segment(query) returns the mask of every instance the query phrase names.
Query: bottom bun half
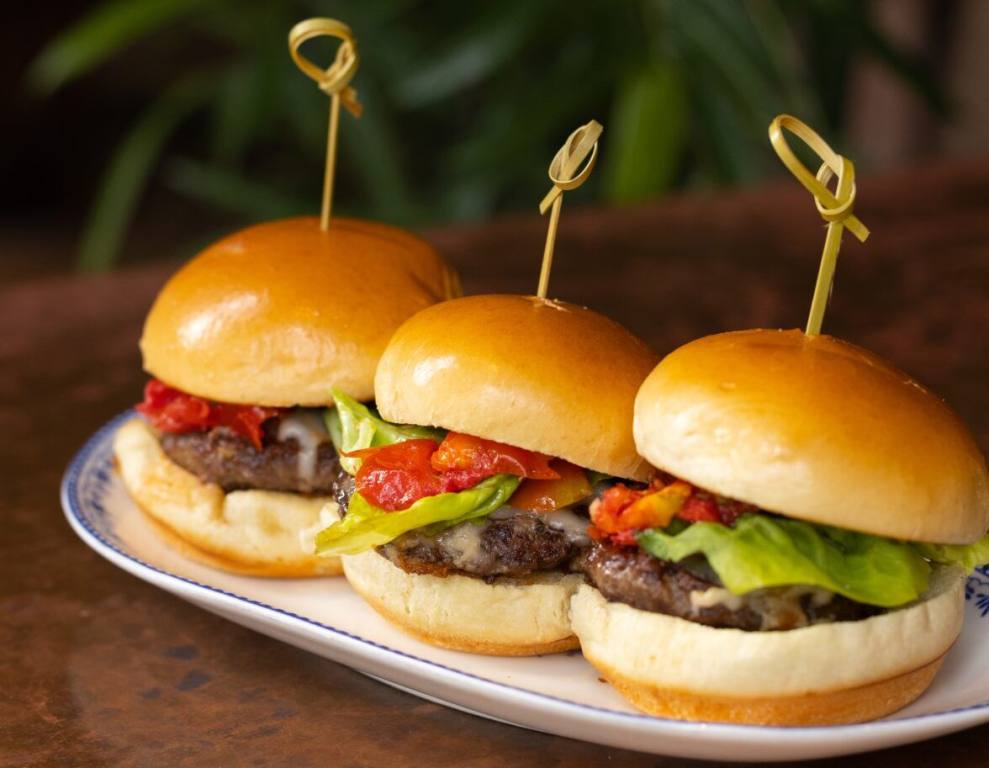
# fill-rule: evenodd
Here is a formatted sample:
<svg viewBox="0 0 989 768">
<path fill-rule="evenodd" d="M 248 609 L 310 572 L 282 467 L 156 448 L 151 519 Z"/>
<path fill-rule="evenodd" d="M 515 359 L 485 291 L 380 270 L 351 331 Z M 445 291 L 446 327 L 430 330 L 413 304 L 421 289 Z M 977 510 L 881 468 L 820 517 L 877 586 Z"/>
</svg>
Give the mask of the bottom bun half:
<svg viewBox="0 0 989 768">
<path fill-rule="evenodd" d="M 908 705 L 925 691 L 961 630 L 964 610 L 964 576 L 957 568 L 938 569 L 926 597 L 914 605 L 860 621 L 838 622 L 785 631 L 749 632 L 733 629 L 720 629 L 607 601 L 596 589 L 583 584 L 572 601 L 572 622 L 585 656 L 619 692 L 635 706 L 651 714 L 684 720 L 784 726 L 823 725 L 860 722 L 879 718 Z"/>
<path fill-rule="evenodd" d="M 225 492 L 217 485 L 203 482 L 168 458 L 151 428 L 139 418 L 123 424 L 115 435 L 113 447 L 117 466 L 128 492 L 153 522 L 153 528 L 165 542 L 189 558 L 216 568 L 252 576 L 285 577 L 333 576 L 341 573 L 340 559 L 319 557 L 312 552 L 314 534 L 336 520 L 335 505 L 329 497 L 310 497 L 289 493 L 255 490 Z"/>
<path fill-rule="evenodd" d="M 423 641 L 440 647 L 480 654 L 507 656 L 524 656 L 554 653 L 575 649 L 580 645 L 570 629 L 569 602 L 583 580 L 575 574 L 547 573 L 525 579 L 499 579 L 489 584 L 482 579 L 456 575 L 443 577 L 407 573 L 376 552 L 370 552 L 342 558 L 344 572 L 350 584 L 378 613 L 403 630 Z"/>
</svg>

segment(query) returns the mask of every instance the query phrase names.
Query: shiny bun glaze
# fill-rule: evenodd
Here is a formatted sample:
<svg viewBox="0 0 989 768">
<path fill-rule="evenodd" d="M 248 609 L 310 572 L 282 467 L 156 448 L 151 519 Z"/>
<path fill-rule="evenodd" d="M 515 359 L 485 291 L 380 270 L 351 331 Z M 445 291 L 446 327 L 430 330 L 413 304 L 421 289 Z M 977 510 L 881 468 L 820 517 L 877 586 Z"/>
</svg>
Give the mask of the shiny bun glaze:
<svg viewBox="0 0 989 768">
<path fill-rule="evenodd" d="M 335 217 L 326 233 L 319 229 L 318 219 L 306 217 L 269 222 L 243 229 L 213 244 L 181 268 L 162 289 L 147 318 L 141 342 L 145 370 L 166 383 L 197 396 L 224 402 L 272 406 L 323 405 L 330 403 L 329 388 L 337 386 L 359 400 L 372 399 L 374 370 L 389 338 L 402 322 L 424 307 L 460 294 L 457 276 L 426 241 L 399 229 L 376 223 Z"/>
<path fill-rule="evenodd" d="M 433 306 L 412 317 L 399 328 L 383 353 L 375 380 L 376 401 L 381 414 L 389 421 L 441 427 L 564 458 L 580 466 L 626 478 L 644 478 L 648 469 L 636 452 L 631 431 L 633 401 L 638 387 L 658 359 L 652 349 L 620 325 L 595 311 L 563 302 L 515 295 L 469 296 Z"/>
<path fill-rule="evenodd" d="M 790 517 L 898 539 L 963 544 L 979 539 L 989 526 L 989 481 L 985 460 L 968 429 L 947 405 L 914 380 L 871 352 L 829 336 L 808 337 L 800 331 L 750 330 L 704 337 L 672 352 L 649 375 L 636 397 L 634 432 L 638 450 L 652 465 L 705 489 Z"/>
</svg>

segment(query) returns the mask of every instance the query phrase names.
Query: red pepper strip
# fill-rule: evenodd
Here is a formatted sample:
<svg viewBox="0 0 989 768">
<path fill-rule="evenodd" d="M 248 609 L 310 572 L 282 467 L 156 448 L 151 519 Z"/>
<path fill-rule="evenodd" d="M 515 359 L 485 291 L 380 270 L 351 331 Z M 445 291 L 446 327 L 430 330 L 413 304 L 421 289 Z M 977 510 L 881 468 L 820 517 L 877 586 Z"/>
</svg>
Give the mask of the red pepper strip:
<svg viewBox="0 0 989 768">
<path fill-rule="evenodd" d="M 588 531 L 591 538 L 598 541 L 607 541 L 622 546 L 634 546 L 636 542 L 632 531 L 623 531 L 618 523 L 621 517 L 622 511 L 647 493 L 649 489 L 642 490 L 632 489 L 621 482 L 607 489 L 599 498 L 593 501 L 589 508 L 591 523 Z M 618 541 L 620 537 L 628 539 L 624 542 Z"/>
<path fill-rule="evenodd" d="M 679 480 L 667 485 L 655 479 L 648 489 L 635 490 L 621 484 L 612 487 L 590 506 L 591 521 L 602 533 L 611 534 L 623 531 L 659 527 L 666 527 L 690 496 L 693 489 L 689 484 Z"/>
<path fill-rule="evenodd" d="M 441 444 L 429 439 L 410 440 L 390 445 L 357 450 L 346 454 L 363 460 L 355 478 L 355 489 L 372 505 L 391 512 L 405 509 L 421 498 L 447 492 L 456 492 L 470 488 L 488 477 L 498 474 L 514 474 L 519 476 L 557 479 L 561 476 L 548 466 L 550 458 L 540 454 L 482 439 L 450 432 Z"/>
<path fill-rule="evenodd" d="M 629 547 L 634 547 L 639 545 L 635 537 L 638 531 L 630 530 L 621 531 L 614 533 L 605 533 L 592 524 L 588 529 L 588 534 L 590 538 L 596 541 L 605 541 L 616 546 Z"/>
<path fill-rule="evenodd" d="M 539 453 L 481 438 L 460 433 L 450 432 L 445 438 L 431 458 L 432 467 L 438 471 L 467 470 L 482 472 L 487 476 L 504 473 L 522 477 L 546 480 L 560 479 L 560 475 L 549 466 L 551 457 Z"/>
<path fill-rule="evenodd" d="M 700 497 L 695 494 L 688 499 L 678 513 L 678 517 L 686 521 L 693 522 L 721 522 L 721 518 L 718 511 L 718 506 L 714 499 L 709 496 Z"/>
<path fill-rule="evenodd" d="M 715 522 L 730 526 L 742 515 L 757 510 L 756 506 L 739 501 L 709 494 L 695 489 L 694 493 L 686 502 L 676 516 L 688 522 Z"/>
<path fill-rule="evenodd" d="M 265 421 L 282 413 L 287 409 L 269 407 L 220 403 L 206 400 L 171 387 L 156 379 L 152 379 L 146 383 L 143 402 L 136 407 L 137 411 L 146 416 L 155 428 L 167 433 L 182 433 L 207 430 L 217 427 L 226 427 L 236 434 L 249 440 L 256 449 L 261 450 L 263 433 L 262 426 Z"/>
<path fill-rule="evenodd" d="M 361 458 L 362 462 L 355 478 L 356 489 L 365 499 L 378 508 L 393 511 L 405 509 L 420 498 L 446 492 L 455 492 L 472 487 L 490 475 L 478 471 L 466 469 L 447 472 L 437 472 L 431 464 L 430 459 L 437 449 L 437 443 L 430 439 L 413 439 L 385 446 L 367 448 L 344 453 L 347 457 Z"/>
<path fill-rule="evenodd" d="M 752 505 L 716 496 L 700 490 L 681 480 L 674 480 L 668 484 L 656 477 L 647 489 L 638 490 L 619 484 L 607 490 L 590 508 L 592 538 L 624 546 L 635 545 L 634 533 L 647 528 L 666 527 L 674 517 L 690 522 L 713 522 L 731 526 L 740 515 L 756 510 Z"/>
<path fill-rule="evenodd" d="M 393 511 L 407 508 L 418 499 L 443 492 L 443 481 L 430 465 L 430 458 L 437 448 L 437 442 L 427 439 L 414 439 L 395 444 L 349 452 L 346 456 L 362 458 L 362 462 L 355 479 L 356 490 L 370 503 L 378 508 Z"/>
</svg>

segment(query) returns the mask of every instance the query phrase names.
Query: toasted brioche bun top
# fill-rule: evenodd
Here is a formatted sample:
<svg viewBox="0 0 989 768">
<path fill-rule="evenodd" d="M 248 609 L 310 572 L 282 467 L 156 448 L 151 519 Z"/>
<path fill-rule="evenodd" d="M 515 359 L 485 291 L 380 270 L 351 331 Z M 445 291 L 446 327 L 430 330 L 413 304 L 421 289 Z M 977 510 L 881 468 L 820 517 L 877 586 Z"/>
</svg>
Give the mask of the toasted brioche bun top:
<svg viewBox="0 0 989 768">
<path fill-rule="evenodd" d="M 335 386 L 364 401 L 372 397 L 375 366 L 391 334 L 404 320 L 422 308 L 460 293 L 456 275 L 427 242 L 409 233 L 378 223 L 334 218 L 328 231 L 322 231 L 316 218 L 304 217 L 264 223 L 235 232 L 207 248 L 178 271 L 161 290 L 147 318 L 140 344 L 146 370 L 166 383 L 197 396 L 224 402 L 273 406 L 322 405 L 331 403 L 330 389 Z"/>
<path fill-rule="evenodd" d="M 705 337 L 681 347 L 665 358 L 646 379 L 636 398 L 634 428 L 637 449 L 651 464 L 698 486 L 790 517 L 898 539 L 963 544 L 979 539 L 989 526 L 989 483 L 985 460 L 966 426 L 940 399 L 884 360 L 866 350 L 827 336 L 809 337 L 799 331 L 750 330 Z"/>
<path fill-rule="evenodd" d="M 382 356 L 375 380 L 375 397 L 381 413 L 389 421 L 441 427 L 559 457 L 586 468 L 622 477 L 643 477 L 648 469 L 636 452 L 630 427 L 635 392 L 658 358 L 647 345 L 617 323 L 589 309 L 561 302 L 515 295 L 469 296 L 433 306 L 412 317 L 398 329 Z"/>
</svg>

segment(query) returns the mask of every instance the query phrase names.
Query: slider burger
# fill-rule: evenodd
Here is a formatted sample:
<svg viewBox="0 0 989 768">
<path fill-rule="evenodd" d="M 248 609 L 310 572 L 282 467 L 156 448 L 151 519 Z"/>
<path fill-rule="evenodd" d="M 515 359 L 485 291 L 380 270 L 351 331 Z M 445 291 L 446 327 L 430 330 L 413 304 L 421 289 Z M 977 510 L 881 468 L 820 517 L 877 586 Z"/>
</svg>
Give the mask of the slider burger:
<svg viewBox="0 0 989 768">
<path fill-rule="evenodd" d="M 488 295 L 457 299 L 427 308 L 400 326 L 382 356 L 375 379 L 376 412 L 336 393 L 337 408 L 330 413 L 330 431 L 341 454 L 342 475 L 335 494 L 343 518 L 316 536 L 317 553 L 342 557 L 348 582 L 384 617 L 426 642 L 463 651 L 500 655 L 531 655 L 577 648 L 569 620 L 569 600 L 582 578 L 570 566 L 589 544 L 587 508 L 596 491 L 618 478 L 644 479 L 647 467 L 635 450 L 630 426 L 635 392 L 658 359 L 645 344 L 615 322 L 591 310 L 561 302 L 515 295 Z"/>
<path fill-rule="evenodd" d="M 339 562 L 312 554 L 312 537 L 330 521 L 325 512 L 339 463 L 325 428 L 322 411 L 332 404 L 331 389 L 338 386 L 360 401 L 373 398 L 373 370 L 390 336 L 405 319 L 429 305 L 458 294 L 457 277 L 426 242 L 406 232 L 377 223 L 334 218 L 328 231 L 322 231 L 316 218 L 297 218 L 251 226 L 213 244 L 178 271 L 161 290 L 146 320 L 140 344 L 145 368 L 151 377 L 138 410 L 143 417 L 127 421 L 115 435 L 115 458 L 127 489 L 165 538 L 196 559 L 233 571 L 257 575 L 302 576 L 339 573 Z"/>
<path fill-rule="evenodd" d="M 989 483 L 985 461 L 966 427 L 939 398 L 874 354 L 840 340 L 793 331 L 753 330 L 705 337 L 673 352 L 646 378 L 635 401 L 634 437 L 638 450 L 658 471 L 648 486 L 615 485 L 590 507 L 594 545 L 581 562 L 589 581 L 573 599 L 573 625 L 585 655 L 630 702 L 650 713 L 679 719 L 774 725 L 820 725 L 863 721 L 887 715 L 914 700 L 927 688 L 962 628 L 965 573 L 989 559 Z"/>
</svg>

